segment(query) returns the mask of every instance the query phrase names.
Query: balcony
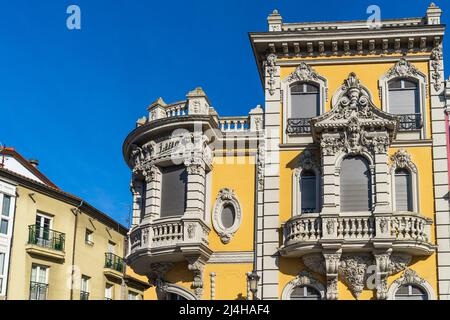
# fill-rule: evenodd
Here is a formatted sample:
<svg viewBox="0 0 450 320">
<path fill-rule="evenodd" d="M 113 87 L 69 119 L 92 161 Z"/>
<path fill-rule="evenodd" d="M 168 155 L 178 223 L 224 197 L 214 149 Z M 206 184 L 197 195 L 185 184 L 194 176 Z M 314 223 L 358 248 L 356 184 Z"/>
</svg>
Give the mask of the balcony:
<svg viewBox="0 0 450 320">
<path fill-rule="evenodd" d="M 28 243 L 26 247 L 26 251 L 30 254 L 36 255 L 50 259 L 61 261 L 64 261 L 65 253 L 65 234 L 63 233 L 52 230 L 34 225 L 29 226 L 28 239 Z"/>
<path fill-rule="evenodd" d="M 398 116 L 399 120 L 399 127 L 400 131 L 411 131 L 418 130 L 422 129 L 423 125 L 422 117 L 420 113 L 416 113 L 414 114 L 406 114 L 400 115 Z"/>
<path fill-rule="evenodd" d="M 311 118 L 292 118 L 287 120 L 287 124 L 286 133 L 289 134 L 293 135 L 298 134 L 310 134 L 311 132 Z"/>
<path fill-rule="evenodd" d="M 417 256 L 425 256 L 430 255 L 435 251 L 435 247 L 431 242 L 431 230 L 432 220 L 414 213 L 395 213 L 391 215 L 375 216 L 362 215 L 331 217 L 321 217 L 317 214 L 306 214 L 294 217 L 285 223 L 283 233 L 283 245 L 280 249 L 281 255 L 289 257 L 299 257 L 307 253 L 320 252 L 327 246 L 341 247 L 344 251 L 365 251 L 369 252 L 376 248 L 383 247 L 390 247 L 397 252 L 408 253 Z"/>
<path fill-rule="evenodd" d="M 208 237 L 210 229 L 203 221 L 197 218 L 177 217 L 158 219 L 149 224 L 137 226 L 130 232 L 130 253 L 127 258 L 127 263 L 139 274 L 145 274 L 148 270 L 148 266 L 153 263 L 174 262 L 184 261 L 188 256 L 198 256 L 208 260 L 212 252 L 208 247 Z"/>
<path fill-rule="evenodd" d="M 80 300 L 89 300 L 89 292 L 81 291 L 80 292 Z"/>
<path fill-rule="evenodd" d="M 35 282 L 31 282 L 30 285 L 30 300 L 47 300 L 48 288 L 48 284 L 44 283 Z"/>
<path fill-rule="evenodd" d="M 125 265 L 123 258 L 120 257 L 112 253 L 105 253 L 105 257 L 104 272 L 105 276 L 108 276 L 116 279 L 120 279 L 122 278 L 124 273 Z"/>
</svg>

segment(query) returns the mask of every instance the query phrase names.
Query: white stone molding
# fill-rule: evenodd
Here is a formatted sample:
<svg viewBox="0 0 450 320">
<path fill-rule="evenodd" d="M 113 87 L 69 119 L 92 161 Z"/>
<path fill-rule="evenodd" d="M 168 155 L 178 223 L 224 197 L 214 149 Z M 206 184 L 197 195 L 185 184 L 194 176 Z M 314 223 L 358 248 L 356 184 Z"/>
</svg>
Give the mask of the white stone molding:
<svg viewBox="0 0 450 320">
<path fill-rule="evenodd" d="M 204 273 L 205 262 L 201 257 L 197 256 L 189 256 L 185 258 L 188 262 L 188 270 L 192 272 L 193 272 L 193 277 L 194 275 L 193 281 L 191 286 L 195 293 L 195 298 L 196 296 L 197 300 L 201 300 L 203 295 L 204 290 L 203 289 L 204 283 L 203 279 Z"/>
<path fill-rule="evenodd" d="M 293 216 L 300 215 L 302 206 L 301 201 L 301 192 L 300 187 L 302 172 L 306 170 L 309 171 L 313 171 L 316 177 L 316 208 L 317 212 L 320 212 L 321 202 L 321 176 L 320 163 L 316 159 L 314 155 L 311 150 L 306 149 L 300 156 L 298 163 L 298 168 L 293 169 L 292 180 L 292 193 L 293 199 L 292 208 Z"/>
<path fill-rule="evenodd" d="M 325 261 L 325 266 L 327 282 L 327 300 L 338 300 L 338 280 L 339 268 L 341 256 L 341 252 L 336 252 L 332 253 L 322 253 Z"/>
<path fill-rule="evenodd" d="M 166 282 L 163 285 L 162 290 L 165 294 L 170 293 L 178 295 L 186 299 L 191 301 L 198 300 L 196 296 L 191 292 L 185 288 L 181 286 L 177 285 Z"/>
<path fill-rule="evenodd" d="M 216 282 L 216 273 L 212 272 L 210 274 L 210 296 L 211 300 L 215 300 Z"/>
<path fill-rule="evenodd" d="M 310 273 L 306 271 L 301 271 L 297 277 L 289 282 L 284 288 L 282 292 L 281 299 L 284 300 L 290 300 L 293 290 L 297 287 L 305 286 L 310 287 L 314 289 L 319 292 L 322 300 L 325 299 L 325 294 L 326 290 L 324 285 L 314 278 Z"/>
<path fill-rule="evenodd" d="M 208 261 L 208 264 L 246 264 L 253 263 L 254 255 L 253 251 L 232 251 L 230 252 L 214 252 L 211 256 Z"/>
<path fill-rule="evenodd" d="M 270 95 L 274 95 L 275 93 L 276 87 L 276 83 L 275 76 L 277 72 L 277 66 L 276 68 L 277 60 L 277 56 L 274 54 L 270 54 L 267 56 L 266 65 L 266 69 L 268 74 L 267 85 L 266 89 L 267 89 Z"/>
<path fill-rule="evenodd" d="M 428 297 L 428 300 L 436 300 L 436 295 L 434 290 L 430 283 L 425 280 L 418 275 L 417 272 L 411 269 L 406 269 L 401 277 L 393 282 L 390 287 L 387 293 L 388 300 L 395 300 L 395 295 L 399 288 L 404 285 L 414 285 L 419 287 L 425 291 Z"/>
<path fill-rule="evenodd" d="M 350 290 L 357 300 L 364 289 L 367 278 L 367 268 L 371 265 L 373 265 L 373 258 L 369 255 L 362 255 L 364 254 L 357 255 L 348 255 L 342 256 L 341 261 L 339 267 L 339 273 L 342 277 Z"/>
<path fill-rule="evenodd" d="M 427 116 L 426 107 L 426 100 L 428 93 L 428 80 L 426 75 L 419 70 L 414 65 L 404 58 L 401 58 L 391 69 L 380 78 L 378 82 L 379 88 L 379 94 L 382 105 L 382 110 L 389 113 L 390 112 L 389 105 L 389 89 L 388 85 L 390 81 L 400 78 L 408 79 L 418 83 L 419 95 L 420 111 L 422 118 L 422 122 L 425 124 Z M 421 130 L 422 134 L 422 138 L 426 138 L 426 125 L 424 125 Z"/>
<path fill-rule="evenodd" d="M 413 212 L 418 213 L 420 208 L 419 187 L 419 177 L 418 170 L 416 166 L 413 162 L 409 153 L 405 149 L 400 149 L 390 158 L 391 162 L 389 169 L 390 180 L 391 188 L 391 195 L 392 207 L 395 212 L 396 210 L 396 201 L 395 178 L 395 171 L 398 169 L 406 169 L 411 175 Z"/>
<path fill-rule="evenodd" d="M 220 236 L 221 240 L 224 244 L 228 244 L 230 242 L 242 223 L 242 212 L 240 204 L 233 190 L 226 188 L 220 190 L 215 202 L 213 210 L 212 217 L 213 226 L 218 235 Z M 226 205 L 230 205 L 233 207 L 235 214 L 235 219 L 233 224 L 230 228 L 226 228 L 222 223 L 221 218 L 222 211 Z"/>
<path fill-rule="evenodd" d="M 431 73 L 432 80 L 434 83 L 434 88 L 436 92 L 440 92 L 443 87 L 444 82 L 443 79 L 442 73 L 441 71 L 443 67 L 442 65 L 443 55 L 442 48 L 442 44 L 440 44 L 432 50 L 430 59 Z"/>
</svg>

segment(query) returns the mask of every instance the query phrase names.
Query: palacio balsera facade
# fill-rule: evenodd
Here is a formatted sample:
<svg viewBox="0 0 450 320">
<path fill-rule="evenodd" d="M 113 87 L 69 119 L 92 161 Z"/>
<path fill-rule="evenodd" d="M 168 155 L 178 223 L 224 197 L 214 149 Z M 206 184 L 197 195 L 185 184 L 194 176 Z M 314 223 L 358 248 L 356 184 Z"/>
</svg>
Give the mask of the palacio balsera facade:
<svg viewBox="0 0 450 320">
<path fill-rule="evenodd" d="M 149 116 L 138 120 L 136 128 L 128 135 L 123 146 L 124 157 L 132 172 L 133 217 L 127 261 L 136 274 L 148 279 L 153 286 L 145 294 L 145 299 L 251 299 L 249 275 L 254 271 L 260 276 L 256 296 L 260 299 L 450 299 L 449 188 L 447 145 L 448 141 L 446 111 L 450 94 L 450 83 L 444 80 L 442 44 L 445 27 L 440 21 L 442 11 L 432 3 L 423 17 L 381 21 L 377 29 L 365 21 L 310 23 L 284 23 L 280 14 L 275 10 L 268 18 L 269 31 L 249 33 L 250 39 L 265 94 L 264 107 L 257 106 L 245 117 L 222 117 L 216 112 L 204 91 L 198 88 L 188 93 L 185 101 L 167 104 L 160 98 L 148 108 Z"/>
</svg>

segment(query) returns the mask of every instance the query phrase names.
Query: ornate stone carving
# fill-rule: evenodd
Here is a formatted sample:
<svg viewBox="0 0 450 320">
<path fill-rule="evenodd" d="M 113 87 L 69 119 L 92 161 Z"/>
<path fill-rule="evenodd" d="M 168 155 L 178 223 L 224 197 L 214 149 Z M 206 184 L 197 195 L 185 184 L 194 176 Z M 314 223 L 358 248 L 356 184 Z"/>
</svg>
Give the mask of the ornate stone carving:
<svg viewBox="0 0 450 320">
<path fill-rule="evenodd" d="M 415 77 L 421 73 L 416 67 L 404 58 L 402 58 L 388 71 L 389 72 L 385 75 L 390 78 L 403 77 L 411 77 L 409 76 Z"/>
<path fill-rule="evenodd" d="M 432 70 L 431 76 L 434 81 L 434 87 L 436 91 L 439 91 L 442 87 L 442 79 L 440 70 L 441 66 L 441 60 L 443 59 L 442 46 L 443 45 L 438 46 L 432 50 L 431 57 L 431 65 L 433 72 Z"/>
<path fill-rule="evenodd" d="M 314 272 L 318 273 L 322 275 L 326 275 L 326 267 L 324 258 L 322 254 L 307 254 L 309 255 L 305 255 L 301 258 L 305 266 L 310 270 Z"/>
<path fill-rule="evenodd" d="M 393 275 L 400 272 L 404 270 L 410 265 L 412 257 L 410 255 L 402 254 L 398 254 L 394 255 L 391 255 L 390 257 L 388 269 L 388 275 Z"/>
<path fill-rule="evenodd" d="M 264 181 L 265 173 L 264 175 L 265 159 L 265 143 L 266 142 L 262 141 L 259 144 L 258 148 L 257 167 L 258 190 L 258 191 L 262 191 L 264 188 Z"/>
<path fill-rule="evenodd" d="M 213 214 L 212 218 L 213 226 L 218 235 L 220 236 L 221 240 L 224 244 L 228 244 L 232 239 L 235 233 L 236 233 L 242 222 L 242 214 L 241 207 L 237 198 L 233 190 L 226 188 L 220 190 L 216 199 L 215 204 L 213 210 Z M 221 218 L 222 211 L 227 204 L 233 207 L 235 215 L 234 222 L 232 226 L 228 228 L 223 225 Z"/>
<path fill-rule="evenodd" d="M 203 276 L 205 263 L 198 257 L 187 257 L 188 265 L 188 270 L 192 271 L 194 276 L 193 282 L 191 286 L 198 300 L 201 300 L 203 295 Z"/>
<path fill-rule="evenodd" d="M 358 299 L 365 286 L 367 275 L 366 271 L 369 266 L 373 264 L 373 258 L 369 255 L 347 255 L 342 257 L 342 260 L 339 267 L 339 272 L 344 279 L 347 285 L 356 299 Z"/>
<path fill-rule="evenodd" d="M 274 95 L 275 91 L 275 86 L 276 82 L 275 78 L 276 72 L 276 67 L 277 57 L 275 54 L 271 54 L 267 56 L 266 67 L 267 72 L 269 76 L 269 79 L 267 80 L 268 86 L 268 91 L 270 95 Z"/>
<path fill-rule="evenodd" d="M 393 155 L 392 155 L 390 159 L 392 163 L 391 165 L 391 169 L 402 168 L 406 168 L 410 170 L 415 173 L 417 173 L 417 169 L 411 158 L 411 156 L 406 150 L 402 149 L 400 149 Z"/>
<path fill-rule="evenodd" d="M 165 281 L 164 280 L 165 274 L 173 268 L 174 264 L 172 263 L 154 263 L 150 265 L 150 272 L 147 276 L 148 279 L 150 284 L 159 288 L 162 287 Z"/>
<path fill-rule="evenodd" d="M 335 104 L 332 110 L 318 117 L 311 120 L 314 139 L 320 143 L 323 155 L 334 155 L 341 151 L 349 154 L 376 153 L 386 153 L 397 132 L 398 120 L 395 116 L 386 113 L 376 108 L 371 100 L 369 91 L 360 82 L 354 73 L 351 73 L 338 91 L 333 99 Z"/>
<path fill-rule="evenodd" d="M 288 78 L 288 82 L 296 82 L 298 81 L 302 82 L 313 81 L 317 81 L 319 77 L 316 71 L 310 67 L 310 66 L 303 62 L 301 62 L 299 66 L 296 69 Z"/>
<path fill-rule="evenodd" d="M 423 285 L 426 281 L 418 275 L 416 271 L 410 269 L 406 269 L 403 274 L 400 278 L 394 281 L 398 286 L 400 286 L 404 285 L 411 284 Z"/>
<path fill-rule="evenodd" d="M 312 169 L 320 167 L 314 155 L 311 150 L 306 149 L 306 150 L 303 151 L 299 158 L 299 165 L 302 169 L 307 170 L 312 170 Z"/>
<path fill-rule="evenodd" d="M 326 268 L 327 284 L 327 300 L 338 300 L 338 288 L 337 290 L 338 277 L 341 254 L 339 253 L 335 253 L 327 254 L 329 253 L 324 253 L 325 264 Z"/>
</svg>

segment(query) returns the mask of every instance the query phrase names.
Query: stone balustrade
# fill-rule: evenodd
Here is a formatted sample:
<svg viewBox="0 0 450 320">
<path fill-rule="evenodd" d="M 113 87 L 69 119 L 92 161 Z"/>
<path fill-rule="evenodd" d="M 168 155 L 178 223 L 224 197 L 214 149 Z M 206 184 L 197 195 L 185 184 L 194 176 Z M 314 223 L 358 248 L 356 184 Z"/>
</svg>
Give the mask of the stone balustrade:
<svg viewBox="0 0 450 320">
<path fill-rule="evenodd" d="M 219 128 L 220 128 L 222 132 L 242 132 L 250 130 L 250 125 L 249 118 L 247 117 L 221 117 L 223 118 L 219 118 Z"/>
<path fill-rule="evenodd" d="M 326 216 L 322 217 L 318 214 L 303 214 L 292 218 L 283 225 L 283 245 L 280 251 L 283 256 L 300 256 L 312 250 L 321 251 L 323 244 L 335 244 L 343 249 L 360 250 L 374 250 L 374 243 L 381 243 L 392 247 L 396 250 L 412 253 L 416 255 L 428 255 L 434 252 L 435 247 L 431 242 L 431 230 L 432 220 L 414 213 L 396 213 L 389 215 L 376 216 L 370 215 L 341 216 L 335 217 Z"/>
</svg>

